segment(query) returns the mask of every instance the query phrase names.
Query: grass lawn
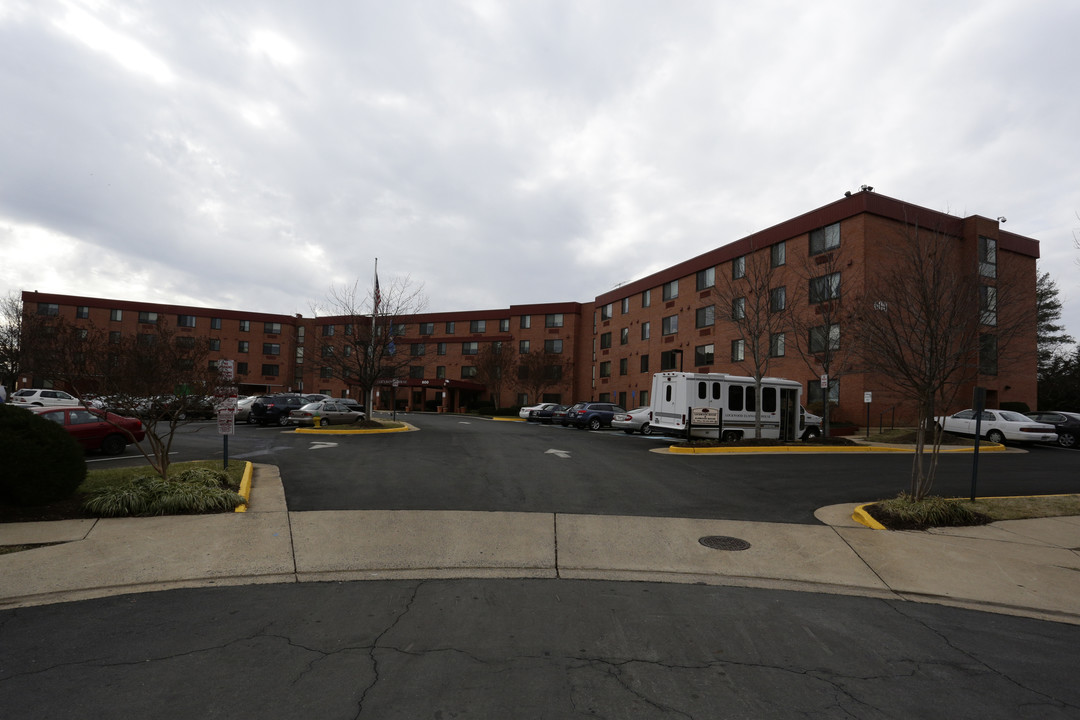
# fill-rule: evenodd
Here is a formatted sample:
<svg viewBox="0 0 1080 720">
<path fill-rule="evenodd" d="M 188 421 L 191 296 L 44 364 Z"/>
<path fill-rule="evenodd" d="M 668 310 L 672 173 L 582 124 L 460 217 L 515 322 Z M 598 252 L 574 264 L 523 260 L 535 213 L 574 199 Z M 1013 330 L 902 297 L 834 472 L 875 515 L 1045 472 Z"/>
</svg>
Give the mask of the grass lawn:
<svg viewBox="0 0 1080 720">
<path fill-rule="evenodd" d="M 952 527 L 978 525 L 996 521 L 1080 515 L 1080 494 L 1041 496 L 989 498 L 977 498 L 974 502 L 967 499 L 929 496 L 919 503 L 913 503 L 905 495 L 866 506 L 865 510 L 882 525 L 891 530 L 920 530 L 935 527 Z"/>
</svg>

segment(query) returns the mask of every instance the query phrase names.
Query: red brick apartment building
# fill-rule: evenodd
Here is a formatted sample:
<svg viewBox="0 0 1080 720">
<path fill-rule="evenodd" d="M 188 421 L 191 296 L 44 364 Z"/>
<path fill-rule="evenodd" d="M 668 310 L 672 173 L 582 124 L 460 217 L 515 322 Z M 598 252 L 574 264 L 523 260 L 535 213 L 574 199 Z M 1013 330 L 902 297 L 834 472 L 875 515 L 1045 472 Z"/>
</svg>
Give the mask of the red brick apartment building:
<svg viewBox="0 0 1080 720">
<path fill-rule="evenodd" d="M 748 374 L 737 329 L 722 316 L 717 291 L 757 259 L 769 258 L 773 283 L 806 313 L 820 312 L 821 301 L 838 301 L 830 289 L 871 287 L 889 261 L 888 243 L 914 227 L 931 228 L 950 244 L 950 260 L 989 276 L 988 285 L 1009 276 L 1022 291 L 1020 301 L 1034 308 L 1038 241 L 1001 230 L 1000 221 L 976 216 L 961 219 L 864 190 L 595 297 L 593 301 L 510 306 L 492 310 L 427 313 L 407 318 L 396 339 L 397 351 L 409 353 L 411 365 L 393 393 L 400 409 L 453 409 L 490 403 L 489 390 L 476 379 L 476 357 L 484 343 L 500 342 L 522 353 L 546 353 L 562 370 L 562 377 L 535 399 L 512 377 L 503 390 L 503 402 L 608 400 L 628 408 L 648 404 L 653 373 L 663 370 Z M 240 393 L 299 391 L 344 395 L 357 393 L 320 366 L 320 340 L 336 318 L 317 318 L 23 292 L 24 312 L 56 315 L 124 334 L 152 331 L 157 317 L 165 315 L 175 331 L 211 338 L 213 360 L 234 359 Z M 836 406 L 834 417 L 860 423 L 866 420 L 865 392 L 872 392 L 871 422 L 876 424 L 882 411 L 902 423 L 914 418 L 913 404 L 872 374 L 847 373 L 832 383 L 828 392 Z M 1011 401 L 1036 406 L 1036 342 L 1034 326 L 1015 343 L 1023 350 L 998 363 L 995 374 L 979 375 L 978 383 L 987 388 L 990 408 Z M 771 339 L 769 375 L 803 381 L 807 404 L 820 404 L 824 393 L 819 378 L 781 331 Z M 819 342 L 842 343 L 843 328 L 823 329 Z M 382 388 L 377 406 L 389 408 L 391 389 Z M 47 378 L 21 377 L 21 385 L 40 386 Z M 826 273 L 808 281 L 807 273 Z"/>
</svg>

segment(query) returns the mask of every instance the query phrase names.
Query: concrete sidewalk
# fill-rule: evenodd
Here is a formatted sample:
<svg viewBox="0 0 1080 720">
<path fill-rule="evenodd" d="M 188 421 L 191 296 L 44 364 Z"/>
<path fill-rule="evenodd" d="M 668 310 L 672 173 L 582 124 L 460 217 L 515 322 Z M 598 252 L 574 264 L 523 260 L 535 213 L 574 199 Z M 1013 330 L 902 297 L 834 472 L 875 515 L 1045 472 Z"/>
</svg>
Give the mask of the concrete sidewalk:
<svg viewBox="0 0 1080 720">
<path fill-rule="evenodd" d="M 0 556 L 0 609 L 171 588 L 261 583 L 447 577 L 608 579 L 764 587 L 932 602 L 1080 624 L 1080 517 L 1000 522 L 988 526 L 917 532 L 872 531 L 850 519 L 854 504 L 823 508 L 816 513 L 823 526 L 693 519 L 522 513 L 385 511 L 288 512 L 277 467 L 256 464 L 251 505 L 246 513 L 0 525 L 0 545 L 61 543 Z M 698 541 L 707 536 L 734 538 L 750 545 L 744 550 L 713 550 Z"/>
</svg>

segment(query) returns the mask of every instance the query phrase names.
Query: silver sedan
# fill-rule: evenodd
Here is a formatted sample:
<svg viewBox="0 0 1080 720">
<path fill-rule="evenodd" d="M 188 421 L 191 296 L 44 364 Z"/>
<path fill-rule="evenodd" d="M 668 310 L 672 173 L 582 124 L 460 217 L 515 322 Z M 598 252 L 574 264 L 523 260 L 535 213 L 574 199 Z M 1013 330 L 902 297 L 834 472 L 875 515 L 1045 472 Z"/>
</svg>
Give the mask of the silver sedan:
<svg viewBox="0 0 1080 720">
<path fill-rule="evenodd" d="M 652 431 L 651 423 L 652 417 L 651 407 L 643 406 L 624 413 L 618 413 L 613 417 L 611 425 L 615 429 L 620 429 L 628 434 L 632 434 L 636 431 L 644 435 L 650 435 Z"/>
<path fill-rule="evenodd" d="M 365 419 L 365 414 L 349 406 L 330 400 L 324 400 L 317 402 L 309 403 L 290 413 L 287 420 L 292 425 L 321 427 L 332 424 L 350 424 Z"/>
</svg>

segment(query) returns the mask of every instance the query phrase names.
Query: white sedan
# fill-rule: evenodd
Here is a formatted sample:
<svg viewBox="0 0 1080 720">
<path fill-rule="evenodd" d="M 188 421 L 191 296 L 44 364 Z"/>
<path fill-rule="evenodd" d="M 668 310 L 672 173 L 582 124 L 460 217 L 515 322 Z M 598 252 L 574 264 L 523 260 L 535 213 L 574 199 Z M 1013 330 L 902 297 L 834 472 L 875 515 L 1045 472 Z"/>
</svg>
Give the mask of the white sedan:
<svg viewBox="0 0 1080 720">
<path fill-rule="evenodd" d="M 1016 411 L 996 410 L 983 410 L 981 415 L 979 431 L 987 441 L 1000 444 L 1007 440 L 1017 442 L 1055 442 L 1057 438 L 1055 426 L 1036 422 Z M 967 409 L 950 416 L 944 416 L 936 418 L 937 423 L 947 432 L 958 435 L 976 436 L 976 419 L 974 410 Z"/>
<path fill-rule="evenodd" d="M 652 431 L 651 423 L 652 417 L 651 407 L 643 406 L 624 413 L 618 413 L 613 416 L 611 426 L 615 429 L 620 429 L 628 434 L 632 434 L 637 431 L 644 435 L 651 435 Z"/>
<path fill-rule="evenodd" d="M 531 406 L 526 406 L 521 408 L 519 412 L 519 417 L 527 420 L 530 416 L 530 412 L 541 408 L 545 403 L 541 403 Z"/>
</svg>

